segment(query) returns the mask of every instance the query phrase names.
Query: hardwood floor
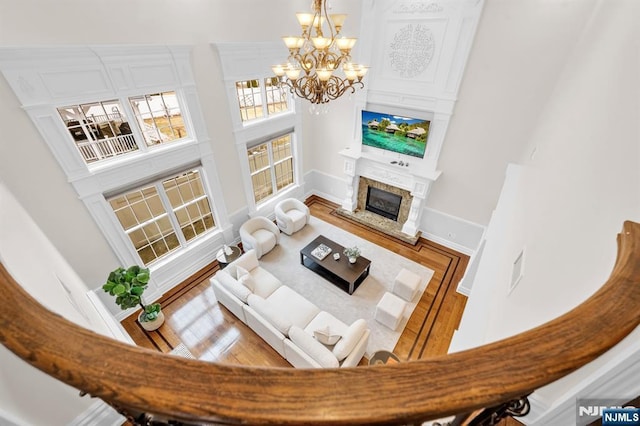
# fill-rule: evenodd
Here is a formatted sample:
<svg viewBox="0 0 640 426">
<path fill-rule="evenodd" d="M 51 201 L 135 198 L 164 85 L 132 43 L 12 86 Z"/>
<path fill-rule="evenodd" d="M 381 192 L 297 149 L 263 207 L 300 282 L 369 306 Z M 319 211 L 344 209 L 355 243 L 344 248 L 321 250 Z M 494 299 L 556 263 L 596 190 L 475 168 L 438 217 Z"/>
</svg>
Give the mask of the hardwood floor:
<svg viewBox="0 0 640 426">
<path fill-rule="evenodd" d="M 282 357 L 251 330 L 217 302 L 208 280 L 219 268 L 218 262 L 214 262 L 174 289 L 160 300 L 166 319 L 162 327 L 155 332 L 146 332 L 136 323 L 134 314 L 121 322 L 137 345 L 167 353 L 182 342 L 197 359 L 233 364 L 278 367 L 291 367 Z M 463 275 L 469 260 L 467 256 L 422 238 L 413 246 L 335 214 L 336 205 L 314 195 L 306 201 L 312 215 L 434 270 L 434 275 L 404 330 L 394 351 L 403 360 L 416 360 L 446 353 L 465 306 L 466 297 L 456 292 L 456 287 Z"/>
</svg>

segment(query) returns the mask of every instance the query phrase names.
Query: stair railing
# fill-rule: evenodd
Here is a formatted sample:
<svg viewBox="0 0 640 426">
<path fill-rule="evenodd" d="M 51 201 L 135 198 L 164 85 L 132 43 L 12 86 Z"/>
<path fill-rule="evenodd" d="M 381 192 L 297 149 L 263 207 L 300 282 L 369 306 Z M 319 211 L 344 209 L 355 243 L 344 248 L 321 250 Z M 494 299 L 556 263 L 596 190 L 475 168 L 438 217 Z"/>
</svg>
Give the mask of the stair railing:
<svg viewBox="0 0 640 426">
<path fill-rule="evenodd" d="M 0 266 L 0 293 L 4 295 L 0 310 L 0 343 L 33 366 L 82 392 L 101 399 L 115 407 L 135 423 L 146 424 L 168 422 L 172 424 L 309 424 L 330 425 L 363 424 L 419 424 L 424 421 L 464 413 L 473 413 L 486 407 L 498 407 L 500 412 L 508 415 L 509 401 L 518 401 L 538 388 L 559 379 L 593 360 L 615 345 L 636 328 L 640 322 L 640 223 L 625 222 L 618 239 L 618 255 L 611 275 L 605 284 L 587 300 L 569 312 L 547 323 L 509 338 L 469 350 L 428 359 L 383 366 L 329 369 L 261 368 L 213 363 L 167 355 L 122 343 L 81 327 L 46 309 L 36 301 Z"/>
</svg>

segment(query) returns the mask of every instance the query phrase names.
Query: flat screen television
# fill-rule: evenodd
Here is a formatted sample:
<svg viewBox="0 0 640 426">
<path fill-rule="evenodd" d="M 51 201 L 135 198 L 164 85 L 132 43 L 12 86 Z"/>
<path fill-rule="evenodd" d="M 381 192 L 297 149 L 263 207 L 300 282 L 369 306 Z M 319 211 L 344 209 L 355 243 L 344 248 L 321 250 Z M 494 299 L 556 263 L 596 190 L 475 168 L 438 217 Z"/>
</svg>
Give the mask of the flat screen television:
<svg viewBox="0 0 640 426">
<path fill-rule="evenodd" d="M 369 146 L 416 157 L 423 158 L 425 153 L 430 121 L 423 119 L 419 119 L 375 112 L 362 110 L 362 141 L 363 145 Z"/>
</svg>

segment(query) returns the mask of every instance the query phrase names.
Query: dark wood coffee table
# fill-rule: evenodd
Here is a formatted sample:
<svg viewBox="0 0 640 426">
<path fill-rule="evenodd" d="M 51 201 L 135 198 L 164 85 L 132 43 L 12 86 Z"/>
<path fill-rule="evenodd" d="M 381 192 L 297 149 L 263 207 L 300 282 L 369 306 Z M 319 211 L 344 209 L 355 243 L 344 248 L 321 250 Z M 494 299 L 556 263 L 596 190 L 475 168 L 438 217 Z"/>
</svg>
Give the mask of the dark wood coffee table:
<svg viewBox="0 0 640 426">
<path fill-rule="evenodd" d="M 351 264 L 343 253 L 344 247 L 324 236 L 320 235 L 311 242 L 300 251 L 300 258 L 301 264 L 347 292 L 351 295 L 369 274 L 371 261 L 363 256 L 359 256 L 355 263 Z M 321 244 L 323 244 L 332 250 L 324 259 L 319 259 L 311 253 Z M 336 261 L 333 256 L 334 253 L 340 253 L 340 258 Z"/>
</svg>

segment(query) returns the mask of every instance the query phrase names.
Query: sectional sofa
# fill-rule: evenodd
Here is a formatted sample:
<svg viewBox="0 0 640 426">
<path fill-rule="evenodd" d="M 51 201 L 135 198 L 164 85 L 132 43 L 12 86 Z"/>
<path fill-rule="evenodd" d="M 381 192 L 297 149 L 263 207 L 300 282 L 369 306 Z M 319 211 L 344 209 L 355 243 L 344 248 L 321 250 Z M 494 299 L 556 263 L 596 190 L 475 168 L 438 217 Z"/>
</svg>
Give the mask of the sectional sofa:
<svg viewBox="0 0 640 426">
<path fill-rule="evenodd" d="M 299 368 L 332 368 L 357 366 L 366 350 L 370 332 L 364 319 L 359 319 L 348 325 L 329 313 L 320 309 L 314 304 L 287 286 L 260 265 L 255 250 L 251 249 L 217 273 L 210 281 L 217 300 L 254 331 L 291 364 Z"/>
</svg>

